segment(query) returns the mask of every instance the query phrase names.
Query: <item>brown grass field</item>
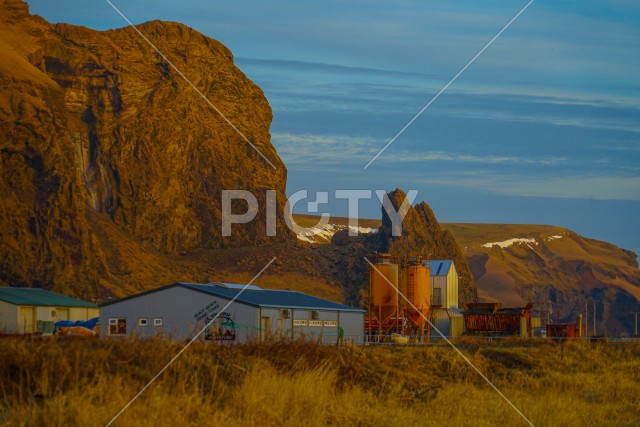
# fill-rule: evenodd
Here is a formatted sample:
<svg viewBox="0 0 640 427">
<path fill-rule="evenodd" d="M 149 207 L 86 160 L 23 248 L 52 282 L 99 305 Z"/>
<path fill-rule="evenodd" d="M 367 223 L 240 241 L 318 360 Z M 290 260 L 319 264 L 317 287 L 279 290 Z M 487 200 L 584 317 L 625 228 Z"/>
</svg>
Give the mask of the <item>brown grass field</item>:
<svg viewBox="0 0 640 427">
<path fill-rule="evenodd" d="M 195 343 L 114 422 L 115 426 L 185 426 L 208 425 L 239 426 L 318 426 L 331 425 L 382 426 L 513 426 L 528 425 L 451 348 L 443 344 L 426 347 L 387 346 L 332 347 L 300 342 L 275 342 L 248 345 L 224 346 Z M 180 350 L 181 344 L 160 340 L 151 340 L 59 339 L 0 340 L 0 361 L 1 387 L 0 426 L 103 426 Z M 475 365 L 537 426 L 640 426 L 640 342 L 567 343 L 561 344 L 544 341 L 504 341 L 498 344 L 466 338 L 456 342 Z"/>
</svg>

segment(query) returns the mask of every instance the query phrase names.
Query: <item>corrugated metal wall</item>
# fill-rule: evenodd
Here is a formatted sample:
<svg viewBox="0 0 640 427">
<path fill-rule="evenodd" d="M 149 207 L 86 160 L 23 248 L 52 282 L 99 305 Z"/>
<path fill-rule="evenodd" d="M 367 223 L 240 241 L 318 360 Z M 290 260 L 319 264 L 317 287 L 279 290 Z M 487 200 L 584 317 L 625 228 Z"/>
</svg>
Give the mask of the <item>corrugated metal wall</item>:
<svg viewBox="0 0 640 427">
<path fill-rule="evenodd" d="M 44 332 L 37 326 L 46 323 L 48 328 L 45 332 L 49 332 L 53 327 L 53 323 L 62 320 L 88 320 L 99 315 L 99 308 L 73 307 L 39 306 L 19 306 L 0 301 L 0 333 L 15 334 L 25 333 Z"/>
<path fill-rule="evenodd" d="M 355 344 L 360 344 L 364 343 L 364 322 L 365 312 L 340 312 L 340 324 L 344 331 L 345 341 Z"/>
<path fill-rule="evenodd" d="M 126 335 L 133 335 L 143 337 L 162 335 L 178 340 L 190 338 L 196 333 L 224 307 L 229 300 L 219 297 L 176 286 L 105 306 L 100 308 L 100 330 L 101 336 L 109 336 L 109 319 L 126 319 Z M 235 340 L 242 341 L 259 338 L 259 317 L 258 309 L 253 307 L 239 304 L 233 304 L 226 309 L 223 317 L 231 320 L 239 328 L 235 328 Z M 215 325 L 215 332 L 223 326 L 221 321 Z M 146 326 L 140 325 L 140 319 L 146 319 Z M 156 319 L 160 319 L 161 325 L 154 324 Z"/>
<path fill-rule="evenodd" d="M 444 307 L 446 308 L 447 300 L 447 276 L 431 276 L 431 289 L 432 295 L 439 293 L 434 289 L 440 289 L 440 293 L 441 297 L 439 301 L 433 301 L 432 305 Z"/>
<path fill-rule="evenodd" d="M 456 308 L 459 306 L 458 297 L 458 286 L 459 280 L 457 271 L 453 262 L 452 261 L 451 267 L 448 273 L 447 278 L 447 308 Z"/>
<path fill-rule="evenodd" d="M 448 338 L 461 336 L 464 332 L 464 318 L 462 314 L 449 309 L 441 308 L 432 308 L 431 313 L 431 321 L 440 332 Z M 434 329 L 431 333 L 431 339 L 436 341 L 443 338 Z"/>
<path fill-rule="evenodd" d="M 0 301 L 0 333 L 12 334 L 19 333 L 18 316 L 18 306 L 4 302 L 5 301 Z"/>
<path fill-rule="evenodd" d="M 431 290 L 432 296 L 438 293 L 435 289 L 440 289 L 441 297 L 440 301 L 432 300 L 432 305 L 436 306 L 440 306 L 444 308 L 458 308 L 459 306 L 458 298 L 459 292 L 458 288 L 459 282 L 458 273 L 453 262 L 446 276 L 442 275 L 438 276 L 431 275 Z"/>
<path fill-rule="evenodd" d="M 290 338 L 294 339 L 303 337 L 329 344 L 337 343 L 339 336 L 339 325 L 344 329 L 344 337 L 361 344 L 364 339 L 364 312 L 339 312 L 335 310 L 289 309 L 285 307 L 254 307 L 236 302 L 226 309 L 203 336 L 209 338 L 213 341 L 240 342 L 264 339 Z M 229 300 L 177 286 L 102 307 L 100 311 L 100 328 L 101 336 L 109 336 L 109 319 L 126 319 L 127 335 L 134 335 L 144 337 L 161 334 L 177 340 L 190 338 L 207 324 Z M 154 319 L 162 319 L 162 326 L 154 326 Z M 141 326 L 139 319 L 147 319 L 147 326 Z M 315 319 L 313 314 L 314 311 L 318 312 Z"/>
</svg>

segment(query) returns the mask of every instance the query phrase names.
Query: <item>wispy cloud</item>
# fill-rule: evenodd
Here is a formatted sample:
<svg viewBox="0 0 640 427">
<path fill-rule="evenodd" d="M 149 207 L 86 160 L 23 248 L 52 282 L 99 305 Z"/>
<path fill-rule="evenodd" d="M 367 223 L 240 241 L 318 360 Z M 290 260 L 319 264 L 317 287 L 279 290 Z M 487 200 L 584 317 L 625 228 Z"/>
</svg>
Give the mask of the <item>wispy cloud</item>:
<svg viewBox="0 0 640 427">
<path fill-rule="evenodd" d="M 272 140 L 281 156 L 287 164 L 301 164 L 318 166 L 335 164 L 356 163 L 376 153 L 376 148 L 387 141 L 378 137 L 342 135 L 277 133 L 272 133 Z M 513 165 L 532 165 L 551 166 L 561 164 L 567 160 L 562 157 L 533 158 L 529 156 L 470 155 L 466 153 L 460 153 L 440 151 L 428 151 L 418 152 L 405 150 L 388 153 L 379 159 L 381 163 L 391 164 L 398 163 L 442 162 L 479 164 L 490 165 L 506 164 Z"/>
<path fill-rule="evenodd" d="M 469 171 L 464 174 L 452 173 L 442 177 L 426 177 L 414 180 L 414 184 L 451 186 L 469 189 L 482 189 L 482 191 L 497 195 L 535 197 L 548 197 L 578 199 L 614 200 L 629 200 L 640 201 L 640 177 L 634 176 L 581 176 L 577 175 L 558 177 L 537 177 L 509 174 L 488 173 L 481 171 Z"/>
<path fill-rule="evenodd" d="M 310 167 L 318 167 L 323 165 L 340 164 L 347 164 L 360 161 L 375 152 L 375 146 L 380 143 L 383 139 L 364 136 L 313 134 L 298 134 L 274 132 L 272 136 L 272 142 L 276 147 L 280 156 L 288 165 L 297 164 L 306 165 Z"/>
<path fill-rule="evenodd" d="M 580 127 L 590 129 L 596 129 L 622 131 L 640 133 L 640 122 L 636 120 L 626 120 L 622 118 L 614 117 L 574 117 L 554 115 L 548 113 L 544 114 L 534 114 L 522 111 L 518 112 L 482 110 L 472 110 L 465 108 L 457 108 L 454 113 L 459 117 L 524 123 L 541 123 L 559 126 L 567 126 Z M 524 98 L 522 101 L 527 102 Z"/>
<path fill-rule="evenodd" d="M 491 155 L 481 156 L 438 151 L 429 151 L 421 153 L 405 152 L 395 154 L 389 154 L 387 159 L 380 159 L 380 163 L 431 162 L 429 161 L 440 162 L 471 163 L 477 164 L 492 165 L 508 164 L 511 165 L 531 165 L 550 166 L 562 164 L 567 160 L 563 157 L 557 157 L 535 158 L 520 156 L 501 156 Z"/>
<path fill-rule="evenodd" d="M 276 114 L 320 114 L 324 112 L 368 115 L 372 121 L 381 115 L 404 117 L 409 116 L 437 91 L 444 77 L 362 68 L 350 68 L 326 64 L 279 61 L 256 61 L 246 60 L 252 77 L 264 87 Z M 640 100 L 613 94 L 604 95 L 576 92 L 564 86 L 525 85 L 459 82 L 429 111 L 429 116 L 444 116 L 484 120 L 538 124 L 640 133 Z M 272 82 L 275 74 L 279 75 L 287 84 Z"/>
</svg>

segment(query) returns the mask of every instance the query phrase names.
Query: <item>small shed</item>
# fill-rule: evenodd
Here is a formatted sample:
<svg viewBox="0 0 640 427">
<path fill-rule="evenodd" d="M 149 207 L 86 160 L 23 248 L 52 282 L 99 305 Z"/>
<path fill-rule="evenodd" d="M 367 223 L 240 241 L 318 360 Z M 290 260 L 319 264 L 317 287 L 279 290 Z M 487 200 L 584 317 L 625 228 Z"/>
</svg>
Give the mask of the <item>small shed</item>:
<svg viewBox="0 0 640 427">
<path fill-rule="evenodd" d="M 161 335 L 176 340 L 184 340 L 192 337 L 214 320 L 201 336 L 203 340 L 237 343 L 273 338 L 294 339 L 303 337 L 326 343 L 336 343 L 340 340 L 355 343 L 362 343 L 364 339 L 364 310 L 326 300 L 295 291 L 265 289 L 252 285 L 245 289 L 245 284 L 211 283 L 203 284 L 178 282 L 163 287 L 100 305 L 100 335 L 108 337 L 123 337 L 127 336 L 148 337 Z"/>
<path fill-rule="evenodd" d="M 580 336 L 579 325 L 572 323 L 559 323 L 557 324 L 547 324 L 546 329 L 547 337 L 552 338 L 579 338 Z"/>
<path fill-rule="evenodd" d="M 431 307 L 441 307 L 447 309 L 454 309 L 458 308 L 458 285 L 459 281 L 458 274 L 453 260 L 432 260 L 428 262 L 430 267 L 431 299 Z"/>
<path fill-rule="evenodd" d="M 65 320 L 75 321 L 80 320 L 87 320 L 98 316 L 98 307 L 94 304 L 40 288 L 0 287 L 0 334 L 12 334 L 49 333 L 53 332 L 55 322 Z"/>
<path fill-rule="evenodd" d="M 460 337 L 465 331 L 463 312 L 461 309 L 451 308 L 433 307 L 430 312 L 431 321 L 434 327 L 437 328 L 440 333 L 434 330 L 431 331 L 431 341 L 437 341 L 441 339 L 443 334 L 446 338 Z"/>
</svg>

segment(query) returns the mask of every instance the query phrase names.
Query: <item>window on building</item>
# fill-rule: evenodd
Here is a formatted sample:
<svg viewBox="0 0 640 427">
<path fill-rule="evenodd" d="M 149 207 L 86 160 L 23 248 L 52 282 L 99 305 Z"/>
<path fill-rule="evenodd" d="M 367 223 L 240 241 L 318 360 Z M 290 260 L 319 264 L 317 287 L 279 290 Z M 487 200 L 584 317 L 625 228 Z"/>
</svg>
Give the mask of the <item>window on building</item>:
<svg viewBox="0 0 640 427">
<path fill-rule="evenodd" d="M 163 319 L 161 318 L 154 318 L 153 321 L 153 326 L 162 326 L 163 324 Z"/>
<path fill-rule="evenodd" d="M 127 331 L 126 330 L 126 322 L 127 324 L 126 318 L 109 318 L 109 335 L 126 335 Z"/>
<path fill-rule="evenodd" d="M 442 306 L 442 289 L 440 288 L 433 288 L 433 293 L 431 297 L 431 306 L 435 306 L 437 307 Z"/>
<path fill-rule="evenodd" d="M 139 318 L 138 321 L 138 325 L 141 326 L 145 327 L 148 326 L 149 322 L 148 323 L 148 318 Z"/>
</svg>

